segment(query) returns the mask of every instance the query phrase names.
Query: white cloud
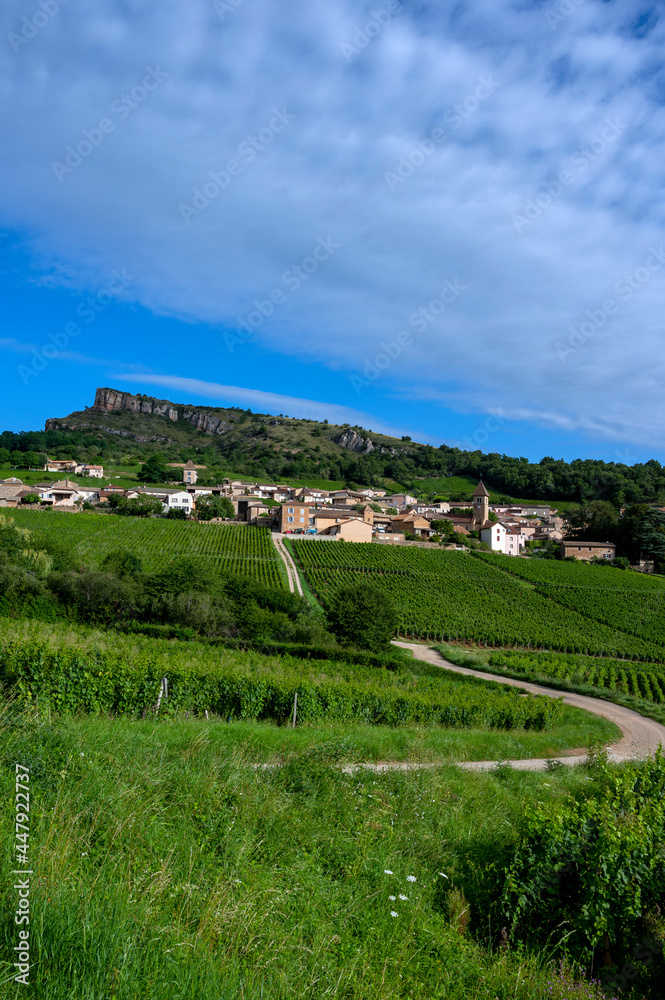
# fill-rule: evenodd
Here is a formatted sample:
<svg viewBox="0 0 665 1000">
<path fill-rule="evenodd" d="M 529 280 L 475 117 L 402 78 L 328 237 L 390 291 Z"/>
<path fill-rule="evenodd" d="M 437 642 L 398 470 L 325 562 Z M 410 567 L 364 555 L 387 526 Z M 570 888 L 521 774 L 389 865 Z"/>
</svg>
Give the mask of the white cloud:
<svg viewBox="0 0 665 1000">
<path fill-rule="evenodd" d="M 4 117 L 0 138 L 11 153 L 0 166 L 0 208 L 3 224 L 29 231 L 66 286 L 97 287 L 119 260 L 136 278 L 127 294 L 159 313 L 231 327 L 274 289 L 285 290 L 281 276 L 328 233 L 342 245 L 257 331 L 259 344 L 344 371 L 358 370 L 382 340 L 408 328 L 409 315 L 436 295 L 444 279 L 458 277 L 469 289 L 448 313 L 426 330 L 385 376 L 386 391 L 444 392 L 463 409 L 496 408 L 553 427 L 581 429 L 600 437 L 664 446 L 662 327 L 665 285 L 661 272 L 564 365 L 556 355 L 556 342 L 609 296 L 622 274 L 639 266 L 663 230 L 661 165 L 665 156 L 661 22 L 639 39 L 629 28 L 637 15 L 628 0 L 610 5 L 589 0 L 553 32 L 540 7 L 482 0 L 449 14 L 437 4 L 404 5 L 375 39 L 349 63 L 339 49 L 370 13 L 351 0 L 316 6 L 300 0 L 247 0 L 221 22 L 210 2 L 166 0 L 155 8 L 112 0 L 92 0 L 84 6 L 68 5 L 17 52 L 6 51 L 0 78 Z M 608 117 L 626 124 L 625 132 L 576 173 L 570 186 L 518 234 L 511 219 L 600 134 Z M 241 166 L 227 188 L 186 225 L 177 209 L 232 159 Z M 438 126 L 448 135 L 392 193 L 383 176 Z M 51 167 L 106 117 L 114 129 L 60 182 Z M 241 144 L 269 123 L 276 107 L 296 117 L 251 160 Z M 122 118 L 113 105 L 140 84 L 147 67 L 160 67 L 166 78 Z M 456 109 L 488 74 L 501 85 L 457 124 Z M 0 12 L 0 34 L 19 31 L 26 4 L 7 0 Z"/>
</svg>

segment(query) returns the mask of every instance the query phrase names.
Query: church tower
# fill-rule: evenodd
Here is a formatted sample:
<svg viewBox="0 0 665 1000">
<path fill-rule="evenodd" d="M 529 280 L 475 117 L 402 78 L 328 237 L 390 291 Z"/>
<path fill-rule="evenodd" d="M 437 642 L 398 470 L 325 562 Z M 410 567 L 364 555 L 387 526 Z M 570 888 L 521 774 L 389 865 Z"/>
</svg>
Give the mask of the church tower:
<svg viewBox="0 0 665 1000">
<path fill-rule="evenodd" d="M 489 494 L 481 479 L 473 494 L 473 505 L 472 530 L 477 530 L 489 520 Z"/>
</svg>

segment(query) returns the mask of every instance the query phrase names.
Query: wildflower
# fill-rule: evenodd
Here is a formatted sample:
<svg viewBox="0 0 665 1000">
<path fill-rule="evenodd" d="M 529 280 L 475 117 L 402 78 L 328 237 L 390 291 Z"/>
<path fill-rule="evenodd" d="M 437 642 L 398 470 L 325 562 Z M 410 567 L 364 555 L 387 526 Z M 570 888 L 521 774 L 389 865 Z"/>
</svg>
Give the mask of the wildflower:
<svg viewBox="0 0 665 1000">
<path fill-rule="evenodd" d="M 399 914 L 395 911 L 391 911 L 390 915 L 394 918 L 398 917 Z"/>
<path fill-rule="evenodd" d="M 399 899 L 405 901 L 409 900 L 408 899 L 407 895 L 399 894 Z"/>
<path fill-rule="evenodd" d="M 444 873 L 439 872 L 439 875 L 447 879 L 450 878 Z"/>
<path fill-rule="evenodd" d="M 390 901 L 396 901 L 396 897 L 393 895 L 391 895 L 388 897 Z"/>
<path fill-rule="evenodd" d="M 392 875 L 395 874 L 391 871 L 386 869 L 385 871 L 384 869 L 384 873 L 388 875 Z"/>
<path fill-rule="evenodd" d="M 416 882 L 416 877 L 410 875 L 406 877 L 406 880 L 409 882 Z"/>
</svg>

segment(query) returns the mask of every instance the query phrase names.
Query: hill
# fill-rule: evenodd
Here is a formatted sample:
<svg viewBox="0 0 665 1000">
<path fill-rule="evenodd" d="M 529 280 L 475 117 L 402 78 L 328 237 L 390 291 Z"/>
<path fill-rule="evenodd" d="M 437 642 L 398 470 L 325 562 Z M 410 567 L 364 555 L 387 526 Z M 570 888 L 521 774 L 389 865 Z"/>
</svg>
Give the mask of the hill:
<svg viewBox="0 0 665 1000">
<path fill-rule="evenodd" d="M 577 459 L 569 463 L 547 456 L 537 463 L 496 453 L 469 452 L 445 445 L 438 446 L 390 437 L 358 426 L 337 425 L 279 415 L 255 413 L 236 407 L 205 407 L 121 392 L 110 388 L 98 388 L 93 405 L 47 421 L 44 430 L 0 434 L 0 466 L 20 452 L 48 453 L 50 457 L 97 461 L 117 469 L 134 467 L 156 451 L 168 462 L 194 461 L 220 477 L 231 474 L 269 480 L 329 481 L 406 488 L 420 496 L 440 496 L 446 499 L 466 499 L 481 475 L 488 485 L 493 500 L 516 499 L 571 501 L 606 499 L 616 504 L 665 501 L 665 469 L 655 460 L 632 466 L 619 463 Z"/>
</svg>

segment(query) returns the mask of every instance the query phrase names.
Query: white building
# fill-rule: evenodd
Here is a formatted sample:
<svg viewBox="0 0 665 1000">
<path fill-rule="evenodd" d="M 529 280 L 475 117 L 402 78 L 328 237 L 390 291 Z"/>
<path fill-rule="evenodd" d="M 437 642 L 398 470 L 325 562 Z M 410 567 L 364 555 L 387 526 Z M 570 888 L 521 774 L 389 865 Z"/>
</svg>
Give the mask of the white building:
<svg viewBox="0 0 665 1000">
<path fill-rule="evenodd" d="M 483 542 L 489 545 L 490 549 L 507 555 L 518 556 L 525 545 L 526 537 L 518 527 L 507 526 L 498 521 L 491 524 L 487 524 L 480 529 L 480 537 Z"/>
<path fill-rule="evenodd" d="M 104 478 L 104 468 L 100 465 L 83 464 L 81 465 L 77 465 L 74 471 L 75 475 L 80 475 L 89 476 L 95 478 Z"/>
<path fill-rule="evenodd" d="M 191 515 L 193 507 L 193 497 L 186 491 L 183 490 L 179 491 L 167 492 L 164 497 L 161 497 L 165 512 L 172 510 L 184 510 L 187 515 Z"/>
</svg>

